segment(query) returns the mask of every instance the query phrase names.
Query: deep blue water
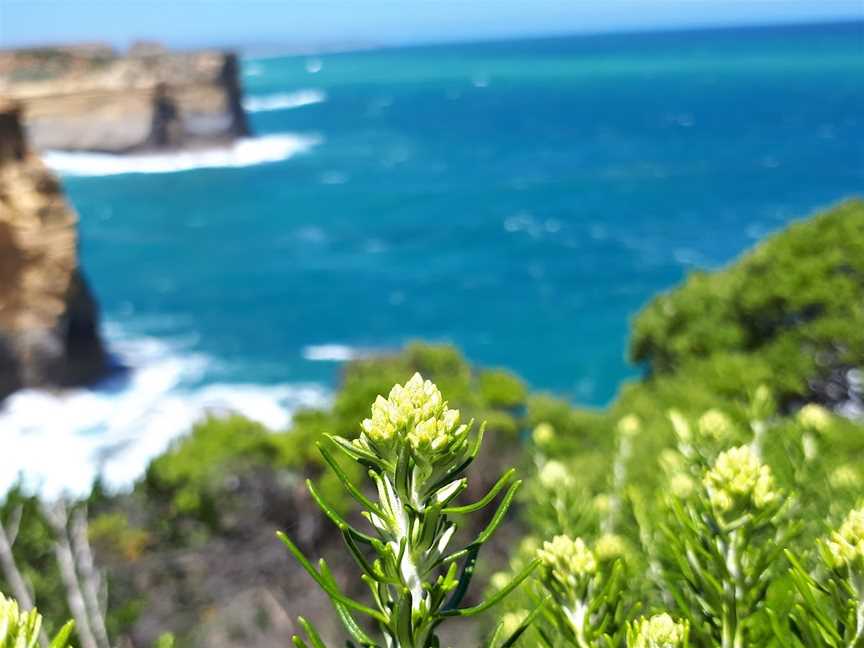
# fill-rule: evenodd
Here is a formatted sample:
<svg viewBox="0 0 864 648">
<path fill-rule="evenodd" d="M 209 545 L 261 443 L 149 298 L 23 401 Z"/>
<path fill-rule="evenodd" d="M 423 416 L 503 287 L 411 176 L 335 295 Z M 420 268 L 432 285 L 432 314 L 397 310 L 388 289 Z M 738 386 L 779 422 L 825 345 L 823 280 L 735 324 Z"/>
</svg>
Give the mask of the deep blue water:
<svg viewBox="0 0 864 648">
<path fill-rule="evenodd" d="M 629 318 L 657 292 L 672 287 L 693 267 L 718 267 L 785 222 L 864 190 L 864 23 L 848 25 L 588 37 L 397 49 L 329 55 L 245 60 L 244 83 L 248 97 L 261 99 L 311 89 L 327 95 L 325 102 L 250 114 L 256 135 L 291 133 L 321 137 L 311 150 L 274 163 L 169 173 L 66 177 L 66 187 L 81 216 L 82 261 L 108 321 L 128 335 L 182 342 L 184 352 L 202 354 L 212 361 L 196 383 L 227 383 L 335 382 L 339 364 L 304 359 L 304 348 L 324 344 L 386 349 L 415 338 L 455 342 L 477 363 L 511 367 L 535 387 L 553 390 L 582 403 L 603 404 L 613 396 L 621 380 L 637 372 L 625 360 Z"/>
</svg>

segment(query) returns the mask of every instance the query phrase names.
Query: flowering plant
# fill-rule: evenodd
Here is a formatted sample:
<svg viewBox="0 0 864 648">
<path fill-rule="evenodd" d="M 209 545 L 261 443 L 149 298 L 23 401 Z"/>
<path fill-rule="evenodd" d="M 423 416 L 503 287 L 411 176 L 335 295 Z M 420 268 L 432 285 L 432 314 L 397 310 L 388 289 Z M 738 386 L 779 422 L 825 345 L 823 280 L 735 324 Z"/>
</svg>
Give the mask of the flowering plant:
<svg viewBox="0 0 864 648">
<path fill-rule="evenodd" d="M 850 512 L 838 530 L 831 533 L 827 540 L 820 542 L 821 569 L 812 574 L 803 567 L 802 562 L 788 549 L 786 555 L 791 564 L 791 576 L 800 597 L 792 612 L 788 626 L 773 618 L 775 628 L 784 645 L 797 646 L 839 648 L 864 648 L 864 506 Z"/>
<path fill-rule="evenodd" d="M 35 609 L 28 612 L 23 612 L 16 601 L 8 599 L 0 592 L 0 648 L 34 648 L 40 644 L 40 635 L 42 628 L 42 617 Z M 49 648 L 66 648 L 73 629 L 74 623 L 70 621 L 62 628 L 51 642 Z"/>
<path fill-rule="evenodd" d="M 661 613 L 648 618 L 643 617 L 634 623 L 628 626 L 627 639 L 627 648 L 688 648 L 689 626 L 686 622 L 676 622 L 668 613 Z"/>
<path fill-rule="evenodd" d="M 539 637 L 548 648 L 565 645 L 584 648 L 620 646 L 624 638 L 626 610 L 621 595 L 624 584 L 624 566 L 621 556 L 624 548 L 619 546 L 617 536 L 603 535 L 592 551 L 582 538 L 559 535 L 543 544 L 537 552 L 541 565 L 539 572 L 542 587 L 540 597 L 544 623 L 534 625 Z"/>
<path fill-rule="evenodd" d="M 355 529 L 325 501 L 310 480 L 306 484 L 319 507 L 337 525 L 348 548 L 363 573 L 361 578 L 371 592 L 374 607 L 341 594 L 324 560 L 315 568 L 285 534 L 279 536 L 294 556 L 330 598 L 343 625 L 355 642 L 364 647 L 432 648 L 440 645 L 435 631 L 447 618 L 480 614 L 501 600 L 531 573 L 539 561 L 533 561 L 489 599 L 473 607 L 460 607 L 473 575 L 479 550 L 501 523 L 521 482 L 510 483 L 515 472 L 509 469 L 480 501 L 459 507 L 453 501 L 467 486 L 465 472 L 479 453 L 483 433 L 471 434 L 472 423 L 461 424 L 459 411 L 450 409 L 436 385 L 416 374 L 404 385 L 395 385 L 386 399 L 380 395 L 372 406 L 371 416 L 362 422 L 360 436 L 352 441 L 336 436 L 328 437 L 339 451 L 365 468 L 377 494 L 377 501 L 370 498 L 347 476 L 326 447 L 319 446 L 322 456 L 348 492 L 363 508 L 362 514 L 371 526 L 372 534 Z M 486 528 L 468 545 L 456 551 L 447 551 L 457 526 L 456 516 L 473 513 L 488 505 L 509 483 L 509 487 Z M 368 616 L 376 623 L 380 636 L 374 639 L 353 616 L 356 612 Z M 325 646 L 317 630 L 306 619 L 299 619 L 313 647 Z M 293 637 L 296 646 L 309 647 L 304 638 Z"/>
<path fill-rule="evenodd" d="M 705 471 L 693 494 L 682 501 L 673 496 L 668 499 L 670 521 L 662 526 L 665 548 L 663 555 L 663 585 L 702 644 L 722 648 L 741 648 L 763 642 L 766 625 L 761 615 L 765 610 L 769 586 L 776 575 L 778 559 L 799 527 L 789 520 L 788 511 L 793 502 L 778 489 L 770 468 L 764 464 L 751 446 L 739 446 L 720 453 L 713 465 Z"/>
</svg>

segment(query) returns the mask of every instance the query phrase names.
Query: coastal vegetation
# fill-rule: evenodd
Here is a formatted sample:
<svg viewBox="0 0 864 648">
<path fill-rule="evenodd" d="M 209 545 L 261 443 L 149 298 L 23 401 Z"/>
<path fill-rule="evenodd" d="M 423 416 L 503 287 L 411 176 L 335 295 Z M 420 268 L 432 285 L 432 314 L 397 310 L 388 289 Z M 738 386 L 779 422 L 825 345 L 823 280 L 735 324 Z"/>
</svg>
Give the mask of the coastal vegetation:
<svg viewBox="0 0 864 648">
<path fill-rule="evenodd" d="M 549 394 L 535 393 L 507 370 L 474 368 L 451 346 L 414 343 L 397 354 L 348 363 L 330 408 L 297 412 L 289 430 L 270 430 L 238 416 L 206 419 L 154 460 L 131 493 L 112 494 L 97 483 L 86 502 L 67 502 L 63 525 L 52 524 L 52 509 L 16 488 L 0 506 L 0 521 L 23 582 L 55 632 L 61 620 L 74 617 L 80 629 L 56 555 L 64 536 L 78 558 L 92 547 L 100 582 L 107 586 L 103 620 L 112 645 L 216 645 L 213 632 L 253 646 L 255 637 L 297 635 L 295 645 L 398 646 L 750 647 L 864 647 L 864 408 L 864 201 L 850 200 L 772 236 L 725 269 L 693 274 L 680 286 L 656 298 L 634 319 L 630 353 L 645 375 L 623 386 L 616 400 L 604 409 L 584 409 Z M 301 622 L 286 621 L 243 593 L 264 589 Z M 253 619 L 219 619 L 243 605 L 255 607 Z M 8 571 L 2 571 L 0 591 L 15 595 Z M 78 560 L 82 591 L 92 573 Z"/>
</svg>

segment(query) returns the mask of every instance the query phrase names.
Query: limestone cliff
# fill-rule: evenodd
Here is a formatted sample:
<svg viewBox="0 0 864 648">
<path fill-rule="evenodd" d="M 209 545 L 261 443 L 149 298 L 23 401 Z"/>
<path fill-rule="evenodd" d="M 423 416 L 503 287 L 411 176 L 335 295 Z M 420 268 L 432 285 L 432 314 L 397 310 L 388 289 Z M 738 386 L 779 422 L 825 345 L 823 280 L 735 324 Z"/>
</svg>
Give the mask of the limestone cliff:
<svg viewBox="0 0 864 648">
<path fill-rule="evenodd" d="M 185 53 L 170 53 L 152 45 L 134 47 L 127 56 L 120 56 L 105 47 L 49 48 L 0 52 L 0 95 L 16 100 L 23 106 L 25 123 L 31 143 L 37 149 L 83 150 L 122 153 L 145 150 L 196 147 L 225 143 L 248 133 L 248 125 L 242 105 L 237 58 L 234 54 L 212 51 Z"/>
<path fill-rule="evenodd" d="M 0 399 L 21 387 L 67 386 L 89 382 L 101 375 L 106 367 L 106 356 L 98 334 L 98 310 L 78 266 L 76 216 L 66 201 L 58 180 L 27 147 L 17 106 L 0 103 Z"/>
</svg>

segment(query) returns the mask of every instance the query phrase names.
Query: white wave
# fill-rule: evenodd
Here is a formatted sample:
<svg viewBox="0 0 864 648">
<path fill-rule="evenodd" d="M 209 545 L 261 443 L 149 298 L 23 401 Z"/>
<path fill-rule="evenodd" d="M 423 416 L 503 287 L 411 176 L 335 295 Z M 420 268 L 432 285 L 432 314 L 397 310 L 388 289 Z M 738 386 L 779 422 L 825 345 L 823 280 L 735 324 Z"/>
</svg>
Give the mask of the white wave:
<svg viewBox="0 0 864 648">
<path fill-rule="evenodd" d="M 308 151 L 321 142 L 322 138 L 317 135 L 289 134 L 285 133 L 252 138 L 243 138 L 225 147 L 162 153 L 147 153 L 124 155 L 49 150 L 44 153 L 43 158 L 46 163 L 61 174 L 77 176 L 99 176 L 138 173 L 167 173 L 209 168 L 229 167 L 234 168 L 282 161 Z"/>
<path fill-rule="evenodd" d="M 303 89 L 295 92 L 283 93 L 261 96 L 251 96 L 244 99 L 243 104 L 244 109 L 249 112 L 256 112 L 292 109 L 325 102 L 327 98 L 326 92 L 318 89 Z"/>
<path fill-rule="evenodd" d="M 372 354 L 370 350 L 351 347 L 346 345 L 338 344 L 324 344 L 320 345 L 311 345 L 303 348 L 302 353 L 303 358 L 310 361 L 345 362 L 366 357 Z"/>
<path fill-rule="evenodd" d="M 88 492 L 96 476 L 101 474 L 108 488 L 119 489 L 127 487 L 142 475 L 148 463 L 207 414 L 238 413 L 274 429 L 285 429 L 298 407 L 325 407 L 330 397 L 322 387 L 312 384 L 289 384 L 267 385 L 222 383 L 195 386 L 214 363 L 203 355 L 190 353 L 151 338 L 119 338 L 109 332 L 109 344 L 123 362 L 135 368 L 124 381 L 110 381 L 94 389 L 79 389 L 56 393 L 33 390 L 20 391 L 8 398 L 0 412 L 0 428 L 3 432 L 3 450 L 0 454 L 0 493 L 4 492 L 20 477 L 28 489 L 53 497 L 63 493 L 80 495 Z"/>
</svg>

